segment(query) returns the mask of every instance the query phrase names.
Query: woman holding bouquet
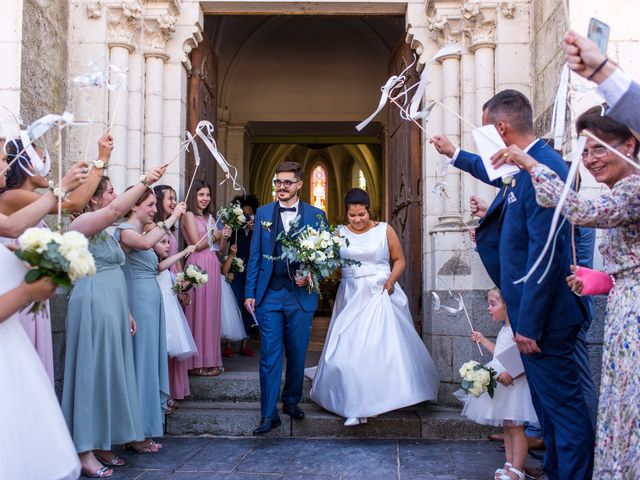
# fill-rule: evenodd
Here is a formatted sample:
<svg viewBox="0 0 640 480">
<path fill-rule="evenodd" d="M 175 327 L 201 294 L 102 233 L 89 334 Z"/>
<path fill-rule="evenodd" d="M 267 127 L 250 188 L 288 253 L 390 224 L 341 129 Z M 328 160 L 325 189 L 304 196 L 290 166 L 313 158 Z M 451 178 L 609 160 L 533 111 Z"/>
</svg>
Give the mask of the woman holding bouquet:
<svg viewBox="0 0 640 480">
<path fill-rule="evenodd" d="M 42 171 L 38 171 L 33 167 L 33 163 L 40 164 L 44 163 L 45 153 L 40 148 L 36 147 L 23 152 L 24 146 L 20 140 L 8 140 L 5 146 L 8 162 L 15 160 L 20 152 L 20 157 L 7 172 L 6 185 L 0 189 L 0 214 L 9 215 L 40 199 L 43 194 L 37 192 L 36 189 L 46 189 L 49 185 L 47 176 L 49 172 L 47 167 Z M 45 302 L 45 310 L 41 313 L 35 314 L 27 313 L 28 308 L 18 314 L 21 322 L 38 353 L 53 384 L 53 352 L 51 326 L 51 322 L 49 314 L 49 303 Z M 90 174 L 85 182 L 66 197 L 62 204 L 64 212 L 77 212 L 83 209 L 95 191 L 110 157 L 113 146 L 112 139 L 107 129 L 98 142 L 99 156 L 98 167 L 94 164 L 92 169 L 85 168 Z M 57 214 L 57 200 L 47 213 Z M 46 228 L 46 224 L 42 221 L 40 226 Z M 32 159 L 31 156 L 38 156 L 40 159 Z"/>
<path fill-rule="evenodd" d="M 169 357 L 168 361 L 170 393 L 170 399 L 167 405 L 171 408 L 176 408 L 179 400 L 182 400 L 190 394 L 187 363 L 182 359 Z M 155 218 L 155 222 L 164 222 L 171 216 L 177 204 L 177 195 L 174 189 L 167 185 L 158 185 L 153 188 L 157 198 L 158 209 Z M 178 253 L 178 241 L 175 234 L 176 228 L 174 224 L 167 233 L 170 247 L 168 256 L 172 256 Z M 170 272 L 175 275 L 182 270 L 182 261 L 178 261 L 169 268 Z M 187 293 L 181 293 L 177 295 L 180 302 L 184 307 L 191 301 Z"/>
<path fill-rule="evenodd" d="M 196 244 L 196 251 L 187 258 L 187 264 L 194 264 L 208 273 L 208 281 L 204 286 L 189 290 L 191 302 L 184 309 L 197 346 L 198 354 L 186 361 L 193 375 L 216 376 L 222 372 L 221 339 L 221 286 L 220 263 L 216 252 L 220 250 L 220 245 L 231 235 L 231 231 L 227 226 L 222 230 L 218 230 L 212 217 L 211 202 L 211 188 L 205 181 L 197 179 L 194 183 L 190 196 L 187 200 L 188 209 L 181 226 L 184 237 L 188 244 Z"/>
<path fill-rule="evenodd" d="M 341 257 L 359 261 L 361 265 L 342 268 L 342 276 L 327 337 L 317 370 L 309 369 L 308 374 L 314 377 L 311 392 L 311 399 L 328 410 L 346 418 L 345 425 L 351 426 L 366 422 L 369 417 L 428 400 L 436 400 L 439 381 L 435 366 L 424 344 L 415 330 L 405 294 L 396 282 L 405 268 L 405 260 L 399 240 L 395 232 L 388 224 L 371 220 L 369 213 L 370 198 L 366 191 L 355 188 L 346 193 L 345 202 L 348 225 L 340 230 L 349 242 L 349 246 L 341 248 Z"/>
<path fill-rule="evenodd" d="M 640 394 L 640 378 L 638 374 L 640 342 L 640 304 L 638 300 L 640 294 L 640 170 L 593 139 L 588 137 L 582 156 L 584 165 L 597 181 L 606 185 L 610 190 L 596 199 L 586 200 L 571 190 L 560 212 L 573 224 L 606 229 L 600 248 L 606 272 L 615 278 L 615 284 L 609 295 L 605 320 L 601 379 L 593 479 L 610 478 L 623 479 L 640 478 L 640 404 L 636 400 Z M 594 107 L 581 114 L 576 123 L 578 133 L 587 130 L 609 144 L 613 149 L 634 163 L 638 163 L 639 142 L 627 126 L 603 115 L 601 107 Z M 559 201 L 564 183 L 555 173 L 516 147 L 512 146 L 497 153 L 493 158 L 494 164 L 513 163 L 528 170 L 531 175 L 538 203 L 544 207 L 554 207 Z M 573 275 L 568 278 L 569 286 L 577 293 L 581 294 L 583 283 Z"/>
<path fill-rule="evenodd" d="M 129 213 L 126 223 L 119 224 L 114 235 L 127 255 L 124 270 L 129 295 L 128 300 L 131 313 L 137 324 L 137 333 L 134 337 L 133 347 L 139 408 L 142 418 L 144 437 L 159 437 L 163 435 L 164 414 L 169 396 L 168 370 L 166 344 L 165 320 L 162 295 L 156 279 L 158 268 L 158 260 L 153 247 L 175 223 L 185 211 L 185 203 L 179 203 L 170 217 L 163 223 L 156 224 L 154 228 L 143 234 L 145 226 L 153 224 L 157 209 L 155 193 L 150 188 L 146 188 Z M 150 441 L 150 447 L 162 448 L 160 444 Z M 145 186 L 150 185 L 144 181 Z"/>
<path fill-rule="evenodd" d="M 84 234 L 90 241 L 89 248 L 95 259 L 97 274 L 77 281 L 71 293 L 68 305 L 65 368 L 62 407 L 85 473 L 89 475 L 111 476 L 109 466 L 124 465 L 123 460 L 111 452 L 111 445 L 128 443 L 139 452 L 147 453 L 158 450 L 145 441 L 136 385 L 135 368 L 131 337 L 135 334 L 136 325 L 129 313 L 126 284 L 122 268 L 126 258 L 119 244 L 106 229 L 125 215 L 148 188 L 141 182 L 118 197 L 108 177 L 103 176 L 84 213 L 71 222 L 70 229 Z M 146 182 L 156 182 L 164 173 L 164 167 L 158 167 L 147 175 Z"/>
<path fill-rule="evenodd" d="M 18 311 L 31 302 L 44 302 L 55 294 L 57 286 L 47 277 L 29 284 L 23 281 L 27 269 L 14 253 L 0 244 L 0 263 L 4 272 L 0 279 L 0 372 L 0 390 L 3 394 L 0 411 L 0 450 L 2 458 L 0 462 L 0 479 L 40 480 L 76 480 L 80 473 L 80 464 L 50 380 L 37 353 L 20 322 Z M 58 200 L 49 191 L 32 203 L 9 216 L 0 213 L 0 235 L 15 237 L 21 235 L 26 228 L 36 225 L 53 207 Z M 70 193 L 85 182 L 88 174 L 87 165 L 81 162 L 69 170 L 63 179 L 61 188 Z M 3 150 L 3 142 L 0 138 L 0 170 L 4 170 L 7 165 Z M 0 188 L 5 186 L 5 175 L 0 175 Z"/>
</svg>

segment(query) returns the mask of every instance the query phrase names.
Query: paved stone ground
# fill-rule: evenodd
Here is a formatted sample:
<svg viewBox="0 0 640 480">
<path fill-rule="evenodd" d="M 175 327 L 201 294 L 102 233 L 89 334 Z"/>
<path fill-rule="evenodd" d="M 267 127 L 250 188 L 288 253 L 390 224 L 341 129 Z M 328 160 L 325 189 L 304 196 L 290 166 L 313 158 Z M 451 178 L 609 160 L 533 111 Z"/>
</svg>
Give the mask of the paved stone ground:
<svg viewBox="0 0 640 480">
<path fill-rule="evenodd" d="M 162 440 L 165 447 L 157 454 L 143 455 L 118 451 L 127 462 L 127 466 L 116 469 L 113 480 L 336 480 L 418 480 L 485 480 L 493 478 L 493 472 L 504 460 L 504 454 L 498 445 L 483 441 L 376 440 L 235 438 L 166 437 Z"/>
</svg>

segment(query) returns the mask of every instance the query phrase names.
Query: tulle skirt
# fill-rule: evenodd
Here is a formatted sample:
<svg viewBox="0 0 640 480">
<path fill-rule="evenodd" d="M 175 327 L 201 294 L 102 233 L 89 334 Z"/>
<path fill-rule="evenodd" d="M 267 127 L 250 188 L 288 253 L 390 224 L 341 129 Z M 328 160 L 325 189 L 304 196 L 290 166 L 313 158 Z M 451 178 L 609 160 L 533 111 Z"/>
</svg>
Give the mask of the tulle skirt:
<svg viewBox="0 0 640 480">
<path fill-rule="evenodd" d="M 246 332 L 242 320 L 242 316 L 235 296 L 231 287 L 228 283 L 223 274 L 221 277 L 221 335 L 223 339 L 231 341 L 238 341 L 247 338 Z"/>
<path fill-rule="evenodd" d="M 486 391 L 478 397 L 474 397 L 465 393 L 461 390 L 455 393 L 465 403 L 462 411 L 462 415 L 479 424 L 501 426 L 507 421 L 514 425 L 520 425 L 528 423 L 538 427 L 539 423 L 533 404 L 526 377 L 522 376 L 516 379 L 512 385 L 506 386 L 498 383 L 492 399 Z M 499 373 L 505 369 L 495 359 L 485 366 L 492 367 Z"/>
</svg>

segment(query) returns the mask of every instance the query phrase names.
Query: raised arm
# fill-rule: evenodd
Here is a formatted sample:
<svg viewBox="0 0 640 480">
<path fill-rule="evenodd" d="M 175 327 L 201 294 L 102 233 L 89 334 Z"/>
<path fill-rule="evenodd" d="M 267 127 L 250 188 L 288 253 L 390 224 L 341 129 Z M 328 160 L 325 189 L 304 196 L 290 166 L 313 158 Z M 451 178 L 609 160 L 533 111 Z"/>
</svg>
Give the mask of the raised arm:
<svg viewBox="0 0 640 480">
<path fill-rule="evenodd" d="M 123 229 L 120 234 L 120 242 L 125 248 L 136 250 L 147 250 L 153 247 L 165 235 L 166 231 L 161 228 L 157 227 L 150 230 L 147 234 L 142 234 L 132 229 Z M 185 202 L 180 202 L 175 208 L 172 215 L 164 222 L 168 229 L 177 221 L 184 212 L 186 208 Z"/>
<path fill-rule="evenodd" d="M 7 216 L 0 214 L 0 235 L 11 238 L 15 238 L 22 234 L 28 228 L 37 225 L 57 204 L 57 199 L 50 190 L 42 195 L 36 194 L 38 198 L 31 203 Z M 62 184 L 63 191 L 72 191 L 79 187 L 88 177 L 87 164 L 83 162 L 77 162 L 67 173 L 63 179 Z"/>
<path fill-rule="evenodd" d="M 71 223 L 70 228 L 79 232 L 90 238 L 94 235 L 126 215 L 126 214 L 145 191 L 148 186 L 156 182 L 161 178 L 167 168 L 164 166 L 155 168 L 146 176 L 145 183 L 140 182 L 126 191 L 115 199 L 107 206 L 98 210 L 84 213 L 77 218 Z"/>
<path fill-rule="evenodd" d="M 195 245 L 190 245 L 183 250 L 159 262 L 158 267 L 158 271 L 159 273 L 169 268 L 183 258 L 189 255 L 195 251 Z"/>
</svg>

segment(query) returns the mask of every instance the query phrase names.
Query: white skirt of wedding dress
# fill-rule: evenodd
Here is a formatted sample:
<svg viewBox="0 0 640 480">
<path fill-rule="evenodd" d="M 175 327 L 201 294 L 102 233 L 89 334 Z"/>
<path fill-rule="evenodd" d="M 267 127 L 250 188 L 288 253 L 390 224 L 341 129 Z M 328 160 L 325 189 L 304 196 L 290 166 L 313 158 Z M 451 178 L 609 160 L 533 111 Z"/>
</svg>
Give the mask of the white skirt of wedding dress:
<svg viewBox="0 0 640 480">
<path fill-rule="evenodd" d="M 307 369 L 304 373 L 313 379 L 311 394 L 312 400 L 327 410 L 344 417 L 370 417 L 428 400 L 436 400 L 439 383 L 438 375 L 430 354 L 415 329 L 408 306 L 407 298 L 400 286 L 396 284 L 394 293 L 390 295 L 382 289 L 389 272 L 388 268 L 373 275 L 356 278 L 343 278 L 338 293 L 326 341 L 318 367 Z"/>
<path fill-rule="evenodd" d="M 38 355 L 19 321 L 18 314 L 14 315 L 0 323 L 0 479 L 15 480 L 64 480 L 77 479 L 80 474 L 80 463 L 50 380 Z M 0 278 L 0 294 L 5 293 L 21 283 L 25 270 L 14 254 L 0 246 L 0 260 L 4 273 Z"/>
</svg>

